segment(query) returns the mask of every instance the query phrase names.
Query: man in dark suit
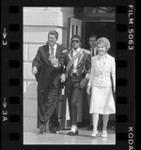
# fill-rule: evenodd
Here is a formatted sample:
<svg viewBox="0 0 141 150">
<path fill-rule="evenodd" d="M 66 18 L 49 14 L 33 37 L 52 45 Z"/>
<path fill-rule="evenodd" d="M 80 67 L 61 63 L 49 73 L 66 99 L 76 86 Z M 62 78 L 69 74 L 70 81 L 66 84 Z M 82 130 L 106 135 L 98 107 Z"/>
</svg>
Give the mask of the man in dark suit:
<svg viewBox="0 0 141 150">
<path fill-rule="evenodd" d="M 96 43 L 97 39 L 97 35 L 95 34 L 91 34 L 89 37 L 89 44 L 90 48 L 91 58 L 95 56 L 96 55 L 97 55 Z M 89 130 L 91 130 L 93 128 L 92 123 L 92 117 L 90 114 L 90 123 L 88 127 L 86 128 Z M 88 105 L 88 109 L 89 111 L 90 103 L 91 94 L 87 94 Z"/>
<path fill-rule="evenodd" d="M 97 39 L 97 35 L 95 34 L 91 34 L 89 37 L 89 43 L 91 55 L 91 57 L 96 56 L 98 54 L 96 46 Z"/>
<path fill-rule="evenodd" d="M 81 48 L 81 37 L 78 35 L 73 35 L 71 39 L 71 44 L 72 48 L 71 49 L 62 51 L 62 54 L 59 61 L 60 63 L 61 64 L 66 66 L 66 93 L 68 98 L 70 114 L 71 130 L 72 131 L 68 132 L 68 135 L 73 136 L 78 134 L 77 119 L 78 100 L 82 100 L 78 97 L 80 97 L 81 91 L 87 84 L 88 78 L 89 78 L 89 74 L 91 63 L 91 59 L 90 52 L 87 50 Z"/>
<path fill-rule="evenodd" d="M 63 67 L 62 66 L 58 64 L 58 60 L 60 56 L 60 55 L 65 48 L 61 46 L 56 43 L 58 38 L 58 32 L 54 31 L 50 31 L 48 34 L 48 41 L 46 45 L 39 47 L 38 51 L 33 61 L 32 66 L 32 72 L 34 76 L 35 74 L 36 79 L 38 82 L 37 92 L 38 98 L 38 126 L 40 129 L 40 133 L 43 134 L 46 130 L 46 125 L 50 118 L 50 125 L 51 123 L 50 132 L 55 133 L 59 130 L 59 124 L 57 115 L 56 110 L 56 104 L 58 100 L 61 87 L 61 75 L 63 71 Z"/>
</svg>

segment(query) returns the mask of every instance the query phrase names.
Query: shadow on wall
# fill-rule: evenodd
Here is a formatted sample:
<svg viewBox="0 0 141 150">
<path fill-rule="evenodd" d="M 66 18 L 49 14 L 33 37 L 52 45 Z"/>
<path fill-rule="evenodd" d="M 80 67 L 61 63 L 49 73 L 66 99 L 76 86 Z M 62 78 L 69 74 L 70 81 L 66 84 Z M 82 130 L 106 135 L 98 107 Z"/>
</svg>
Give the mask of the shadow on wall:
<svg viewBox="0 0 141 150">
<path fill-rule="evenodd" d="M 24 113 L 24 129 L 36 129 L 37 127 L 37 82 L 34 80 L 30 81 L 24 81 L 24 109 L 23 107 Z"/>
<path fill-rule="evenodd" d="M 24 85 L 24 98 L 37 98 L 37 84 L 36 80 L 31 80 L 33 81 L 26 81 L 28 82 L 24 81 L 26 82 Z"/>
</svg>

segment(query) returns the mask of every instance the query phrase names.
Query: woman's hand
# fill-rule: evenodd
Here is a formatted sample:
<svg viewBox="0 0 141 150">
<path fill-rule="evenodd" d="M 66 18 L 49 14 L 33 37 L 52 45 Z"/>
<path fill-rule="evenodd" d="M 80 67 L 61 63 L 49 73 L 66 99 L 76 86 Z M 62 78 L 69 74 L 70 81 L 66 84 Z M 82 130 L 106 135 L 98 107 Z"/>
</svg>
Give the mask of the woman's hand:
<svg viewBox="0 0 141 150">
<path fill-rule="evenodd" d="M 85 78 L 84 77 L 80 83 L 80 87 L 82 88 L 86 87 L 88 80 L 86 77 Z"/>
<path fill-rule="evenodd" d="M 86 90 L 87 94 L 90 94 L 90 91 L 91 87 L 92 86 L 88 85 Z"/>
<path fill-rule="evenodd" d="M 66 75 L 63 73 L 60 78 L 61 78 L 61 82 L 65 82 L 66 78 Z"/>
</svg>

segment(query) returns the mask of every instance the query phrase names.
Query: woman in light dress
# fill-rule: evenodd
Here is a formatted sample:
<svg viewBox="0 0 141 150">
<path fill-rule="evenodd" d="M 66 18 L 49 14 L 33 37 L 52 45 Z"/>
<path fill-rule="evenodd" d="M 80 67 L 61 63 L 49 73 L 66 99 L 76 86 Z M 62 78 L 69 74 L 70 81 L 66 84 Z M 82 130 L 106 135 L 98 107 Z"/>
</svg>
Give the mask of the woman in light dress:
<svg viewBox="0 0 141 150">
<path fill-rule="evenodd" d="M 99 114 L 102 114 L 103 116 L 103 120 L 102 137 L 106 138 L 107 136 L 107 126 L 109 118 L 109 114 L 115 114 L 115 102 L 113 96 L 112 86 L 111 77 L 113 81 L 113 87 L 114 93 L 116 88 L 115 81 L 115 59 L 107 53 L 110 48 L 110 43 L 108 39 L 104 37 L 102 37 L 97 40 L 97 45 L 98 55 L 94 56 L 92 59 L 92 65 L 90 78 L 88 83 L 87 92 L 89 94 L 90 94 L 90 90 L 92 87 L 92 94 L 91 98 L 90 107 L 89 113 L 92 114 L 93 118 L 93 131 L 91 135 L 94 138 L 98 136 L 98 132 L 97 128 L 99 119 Z"/>
</svg>

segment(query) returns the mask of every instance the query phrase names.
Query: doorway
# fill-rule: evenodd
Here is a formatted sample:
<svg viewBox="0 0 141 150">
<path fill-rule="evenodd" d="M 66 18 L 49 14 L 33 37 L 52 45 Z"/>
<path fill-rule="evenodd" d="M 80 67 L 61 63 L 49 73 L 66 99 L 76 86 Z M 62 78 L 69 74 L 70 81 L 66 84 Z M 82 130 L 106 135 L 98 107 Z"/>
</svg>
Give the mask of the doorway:
<svg viewBox="0 0 141 150">
<path fill-rule="evenodd" d="M 91 48 L 89 46 L 88 40 L 89 42 L 89 36 L 92 34 L 96 34 L 98 39 L 100 37 L 104 37 L 108 38 L 111 44 L 111 47 L 109 51 L 109 54 L 113 56 L 114 58 L 115 56 L 116 42 L 115 37 L 115 33 L 116 29 L 115 26 L 116 28 L 115 22 L 88 22 L 84 21 L 83 24 L 82 29 L 83 27 L 83 32 L 81 33 L 85 35 L 82 35 L 83 39 L 83 47 L 87 49 Z"/>
</svg>

